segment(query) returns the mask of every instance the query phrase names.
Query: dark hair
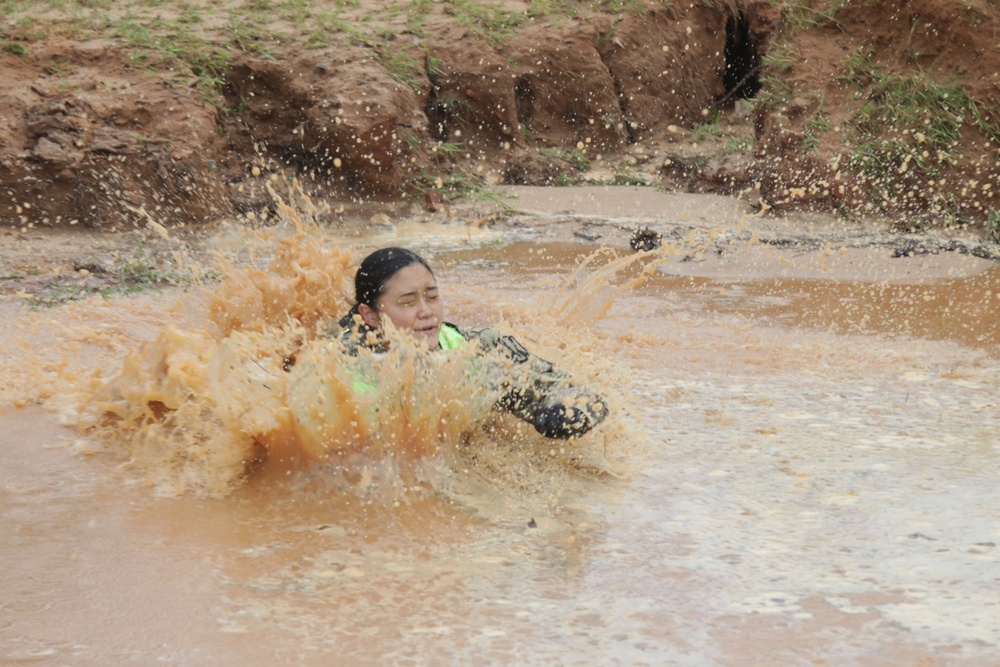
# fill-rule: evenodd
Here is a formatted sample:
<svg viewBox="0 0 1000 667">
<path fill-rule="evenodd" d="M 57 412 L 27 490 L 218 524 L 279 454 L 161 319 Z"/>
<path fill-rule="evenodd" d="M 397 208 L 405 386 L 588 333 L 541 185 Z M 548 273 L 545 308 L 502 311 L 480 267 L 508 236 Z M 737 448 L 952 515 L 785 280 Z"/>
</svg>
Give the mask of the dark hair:
<svg viewBox="0 0 1000 667">
<path fill-rule="evenodd" d="M 375 309 L 375 303 L 382 293 L 387 282 L 399 271 L 414 263 L 421 263 L 433 276 L 433 272 L 425 260 L 415 253 L 407 249 L 398 247 L 390 247 L 377 250 L 366 257 L 359 267 L 355 277 L 355 299 L 358 304 L 365 304 Z"/>
<path fill-rule="evenodd" d="M 360 326 L 354 317 L 358 312 L 359 303 L 376 309 L 376 302 L 381 295 L 387 282 L 400 270 L 415 263 L 422 264 L 433 276 L 433 271 L 424 259 L 410 250 L 399 247 L 386 247 L 373 252 L 362 261 L 355 276 L 355 303 L 351 309 L 337 324 L 342 328 Z"/>
</svg>

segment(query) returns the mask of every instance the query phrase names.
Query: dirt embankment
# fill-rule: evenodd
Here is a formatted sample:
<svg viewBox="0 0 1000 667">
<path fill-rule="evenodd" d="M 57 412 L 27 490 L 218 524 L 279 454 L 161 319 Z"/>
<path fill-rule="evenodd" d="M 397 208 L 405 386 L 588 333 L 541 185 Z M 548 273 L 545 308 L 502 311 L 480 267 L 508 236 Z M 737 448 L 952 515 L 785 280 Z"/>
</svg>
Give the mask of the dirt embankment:
<svg viewBox="0 0 1000 667">
<path fill-rule="evenodd" d="M 311 189 L 341 199 L 427 195 L 429 204 L 498 183 L 568 185 L 594 179 L 742 196 L 766 210 L 824 210 L 856 217 L 884 217 L 903 226 L 971 225 L 1000 235 L 1000 83 L 999 10 L 993 1 L 918 0 L 880 3 L 632 3 L 632 12 L 601 11 L 605 3 L 565 3 L 577 10 L 544 15 L 510 12 L 504 32 L 493 32 L 486 15 L 463 15 L 447 2 L 426 10 L 416 31 L 387 11 L 380 27 L 377 2 L 363 3 L 372 39 L 350 34 L 341 43 L 308 49 L 284 39 L 233 37 L 215 64 L 173 56 L 160 43 L 157 60 L 138 59 L 135 46 L 120 38 L 78 38 L 55 30 L 31 37 L 23 15 L 6 16 L 0 59 L 0 223 L 11 226 L 77 225 L 101 229 L 200 223 L 238 214 L 262 214 L 271 204 L 265 185 L 270 174 L 297 175 Z"/>
</svg>

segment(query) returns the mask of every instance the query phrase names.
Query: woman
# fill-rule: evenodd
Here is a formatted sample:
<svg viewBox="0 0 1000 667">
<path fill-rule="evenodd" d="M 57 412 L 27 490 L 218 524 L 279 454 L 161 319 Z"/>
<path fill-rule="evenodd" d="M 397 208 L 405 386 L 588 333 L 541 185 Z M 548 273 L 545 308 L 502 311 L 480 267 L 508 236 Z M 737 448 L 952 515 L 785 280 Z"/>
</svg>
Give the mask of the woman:
<svg viewBox="0 0 1000 667">
<path fill-rule="evenodd" d="M 460 327 L 444 321 L 443 306 L 434 274 L 424 259 L 406 248 L 390 247 L 375 251 L 362 261 L 355 278 L 356 304 L 338 323 L 338 334 L 350 353 L 356 355 L 362 347 L 385 352 L 387 343 L 382 335 L 384 317 L 388 318 L 396 328 L 410 333 L 429 350 L 454 349 L 469 344 L 476 345 L 482 358 L 497 358 L 511 369 L 504 373 L 503 395 L 497 405 L 533 425 L 541 435 L 551 438 L 564 439 L 585 434 L 608 415 L 603 399 L 586 389 L 574 387 L 567 373 L 555 370 L 552 364 L 531 354 L 515 339 L 490 329 Z"/>
</svg>

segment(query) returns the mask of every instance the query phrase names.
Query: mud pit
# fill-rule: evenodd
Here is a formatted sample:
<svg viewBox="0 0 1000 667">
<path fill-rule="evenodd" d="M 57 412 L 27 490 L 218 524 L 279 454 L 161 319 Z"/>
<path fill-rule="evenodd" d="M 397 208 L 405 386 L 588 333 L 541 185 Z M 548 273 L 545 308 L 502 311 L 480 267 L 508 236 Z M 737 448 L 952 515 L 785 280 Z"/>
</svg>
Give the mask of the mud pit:
<svg viewBox="0 0 1000 667">
<path fill-rule="evenodd" d="M 597 452 L 587 439 L 573 446 L 596 454 L 625 456 L 620 478 L 537 454 L 537 440 L 498 449 L 485 441 L 476 464 L 426 468 L 417 488 L 401 489 L 384 470 L 359 488 L 322 466 L 261 468 L 222 498 L 157 497 L 172 489 L 126 466 L 120 448 L 85 457 L 95 442 L 58 424 L 76 415 L 58 382 L 98 363 L 111 375 L 137 343 L 198 314 L 177 291 L 99 302 L 74 302 L 30 316 L 5 303 L 5 339 L 56 334 L 75 351 L 68 367 L 45 350 L 4 347 L 5 397 L 46 389 L 42 407 L 2 412 L 6 466 L 2 472 L 5 604 L 0 622 L 0 649 L 12 664 L 87 664 L 169 662 L 338 664 L 491 663 L 741 665 L 746 663 L 992 665 L 1000 654 L 1000 629 L 988 610 L 995 604 L 997 503 L 989 470 L 998 458 L 1000 339 L 995 316 L 977 308 L 983 298 L 1000 296 L 1000 272 L 988 261 L 954 252 L 893 258 L 890 246 L 849 241 L 833 218 L 771 221 L 804 230 L 799 244 L 764 245 L 743 227 L 752 213 L 735 200 L 686 198 L 628 188 L 589 190 L 518 189 L 510 201 L 527 212 L 485 227 L 403 222 L 381 234 L 345 237 L 334 230 L 317 231 L 321 245 L 362 251 L 392 241 L 411 245 L 432 258 L 454 321 L 509 326 L 531 348 L 598 384 L 615 410 Z M 927 334 L 892 318 L 881 324 L 865 314 L 916 310 L 943 298 L 956 323 Z M 602 260 L 568 280 L 596 245 L 617 246 L 622 259 L 640 258 L 613 276 Z M 628 248 L 629 231 L 641 223 L 664 234 L 665 250 L 640 255 Z M 626 283 L 645 265 L 656 267 L 646 282 L 613 298 L 609 285 Z M 246 250 L 255 240 L 239 234 L 208 245 Z"/>
<path fill-rule="evenodd" d="M 407 10 L 365 0 L 304 22 L 274 2 L 264 19 L 237 2 L 148 7 L 77 7 L 72 23 L 58 9 L 8 3 L 0 39 L 0 330 L 0 558 L 0 662 L 15 664 L 344 664 L 995 665 L 1000 659 L 996 606 L 998 501 L 992 474 L 1000 454 L 1000 278 L 996 258 L 998 13 L 991 3 L 835 4 L 613 7 L 574 2 L 572 17 L 516 2 L 465 15 L 470 3 L 411 3 Z M 294 456 L 294 440 L 252 440 L 278 384 L 266 378 L 298 331 L 274 333 L 285 310 L 307 318 L 318 293 L 339 313 L 344 266 L 311 261 L 334 249 L 355 255 L 389 243 L 412 245 L 435 265 L 454 322 L 501 327 L 608 396 L 613 417 L 587 438 L 556 448 L 503 421 L 472 429 L 471 443 L 416 421 L 426 451 L 392 437 L 347 462 L 318 464 Z M 165 337 L 190 343 L 179 385 L 203 398 L 179 429 L 107 437 L 75 427 L 94 396 L 142 345 Z M 205 323 L 219 294 L 249 349 L 265 350 L 245 382 L 214 393 L 197 388 L 213 353 L 235 338 Z M 295 177 L 310 191 L 320 225 L 286 254 L 296 282 L 267 268 L 287 230 L 275 200 Z M 629 242 L 643 228 L 662 248 L 637 254 Z M 283 299 L 236 299 L 252 285 L 274 288 Z M 225 398 L 254 418 L 236 419 L 215 410 Z M 921 102 L 913 118 L 898 94 Z"/>
</svg>

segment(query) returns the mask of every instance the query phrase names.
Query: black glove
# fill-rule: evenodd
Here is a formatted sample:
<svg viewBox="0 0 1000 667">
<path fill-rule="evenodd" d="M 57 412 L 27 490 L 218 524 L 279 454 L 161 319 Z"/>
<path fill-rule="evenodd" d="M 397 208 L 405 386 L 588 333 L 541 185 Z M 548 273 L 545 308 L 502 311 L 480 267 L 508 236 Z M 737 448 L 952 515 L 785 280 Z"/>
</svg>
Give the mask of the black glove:
<svg viewBox="0 0 1000 667">
<path fill-rule="evenodd" d="M 534 424 L 535 430 L 546 438 L 565 439 L 586 433 L 593 425 L 589 416 L 583 411 L 575 407 L 557 404 L 541 408 L 535 416 Z"/>
</svg>

